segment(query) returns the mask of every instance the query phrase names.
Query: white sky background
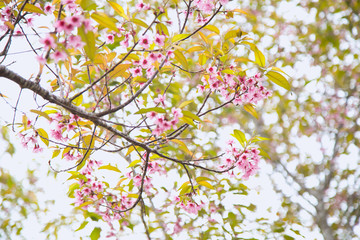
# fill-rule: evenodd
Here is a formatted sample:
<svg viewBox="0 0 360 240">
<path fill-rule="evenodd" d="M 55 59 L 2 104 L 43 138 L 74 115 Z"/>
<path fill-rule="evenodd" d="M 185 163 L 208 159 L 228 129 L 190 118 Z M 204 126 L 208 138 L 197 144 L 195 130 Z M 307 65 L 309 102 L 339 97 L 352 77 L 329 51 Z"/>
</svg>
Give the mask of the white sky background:
<svg viewBox="0 0 360 240">
<path fill-rule="evenodd" d="M 5 146 L 0 143 L 0 163 L 3 168 L 7 170 L 20 181 L 25 175 L 27 168 L 36 169 L 36 175 L 39 179 L 38 183 L 44 190 L 44 194 L 37 195 L 40 198 L 56 199 L 54 206 L 45 218 L 51 219 L 57 217 L 60 213 L 69 214 L 72 208 L 70 204 L 74 200 L 67 198 L 68 185 L 65 181 L 69 176 L 67 173 L 59 174 L 55 180 L 52 176 L 47 176 L 50 153 L 46 151 L 40 154 L 33 154 L 31 149 L 27 150 L 22 148 L 19 140 L 12 136 L 12 141 L 16 147 L 16 154 L 12 158 L 7 154 L 2 154 Z M 272 190 L 271 182 L 267 176 L 273 169 L 262 162 L 258 177 L 251 177 L 245 184 L 252 190 L 250 195 L 241 204 L 246 204 L 250 202 L 258 206 L 255 216 L 272 217 L 276 217 L 265 211 L 270 207 L 276 210 L 281 208 L 281 201 Z M 31 73 L 37 73 L 38 65 L 33 56 L 33 52 L 7 56 L 6 65 L 15 60 L 16 72 L 25 78 L 29 78 Z M 277 11 L 282 12 L 284 17 L 291 19 L 305 18 L 309 21 L 314 21 L 312 15 L 304 12 L 293 3 L 284 3 Z M 320 69 L 312 68 L 309 70 L 310 59 L 304 59 L 304 61 L 296 64 L 295 69 L 287 68 L 284 70 L 291 76 L 297 78 L 301 77 L 304 73 L 314 78 L 319 75 Z M 1 78 L 0 92 L 8 97 L 8 100 L 14 105 L 18 96 L 20 89 L 17 85 Z M 24 235 L 30 237 L 27 239 L 42 239 L 44 235 L 36 235 L 41 231 L 44 226 L 38 223 L 31 216 L 25 224 Z M 14 112 L 2 99 L 0 102 L 0 126 L 11 123 Z M 33 98 L 33 94 L 27 90 L 23 90 L 18 109 L 35 109 L 36 105 L 30 105 L 33 101 L 26 101 Z M 29 49 L 28 45 L 24 44 L 22 39 L 14 38 L 10 53 L 18 52 Z M 310 154 L 316 156 L 318 147 L 317 149 L 315 144 L 309 144 L 309 139 L 302 138 L 298 140 L 300 146 L 304 145 Z M 300 231 L 308 239 L 322 239 L 322 236 L 317 232 L 308 232 Z M 70 228 L 68 232 L 64 231 L 59 235 L 59 239 L 68 239 L 73 233 Z M 145 237 L 136 233 L 120 239 L 142 239 Z M 288 44 L 288 39 L 280 39 L 281 46 L 285 48 L 292 48 Z M 90 233 L 94 225 L 88 224 L 84 231 Z M 276 121 L 272 115 L 268 115 L 268 122 Z M 18 111 L 16 122 L 21 121 L 21 113 Z M 239 200 L 233 197 L 229 197 L 227 201 L 232 202 Z M 289 194 L 293 194 L 294 189 L 285 189 Z M 76 228 L 82 223 L 80 222 L 74 226 Z M 1 49 L 5 43 L 1 42 L 0 45 Z M 304 225 L 307 221 L 305 215 L 304 217 Z M 104 154 L 101 158 L 107 158 Z M 229 137 L 232 130 L 229 130 Z M 313 149 L 308 148 L 313 145 Z M 307 88 L 309 91 L 312 87 Z"/>
</svg>

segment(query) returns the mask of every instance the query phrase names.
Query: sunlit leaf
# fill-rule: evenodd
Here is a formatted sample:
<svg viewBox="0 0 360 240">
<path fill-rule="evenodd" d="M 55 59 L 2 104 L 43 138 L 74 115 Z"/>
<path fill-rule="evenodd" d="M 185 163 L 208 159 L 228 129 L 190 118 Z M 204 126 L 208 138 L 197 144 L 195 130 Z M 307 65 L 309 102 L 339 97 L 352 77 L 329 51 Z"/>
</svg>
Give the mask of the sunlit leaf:
<svg viewBox="0 0 360 240">
<path fill-rule="evenodd" d="M 90 239 L 93 240 L 98 240 L 100 238 L 101 228 L 97 227 L 95 227 L 91 233 L 90 235 Z"/>
<path fill-rule="evenodd" d="M 268 71 L 265 75 L 274 83 L 281 87 L 285 88 L 285 89 L 290 91 L 291 90 L 291 86 L 285 77 L 281 74 L 277 72 L 273 71 Z"/>
</svg>

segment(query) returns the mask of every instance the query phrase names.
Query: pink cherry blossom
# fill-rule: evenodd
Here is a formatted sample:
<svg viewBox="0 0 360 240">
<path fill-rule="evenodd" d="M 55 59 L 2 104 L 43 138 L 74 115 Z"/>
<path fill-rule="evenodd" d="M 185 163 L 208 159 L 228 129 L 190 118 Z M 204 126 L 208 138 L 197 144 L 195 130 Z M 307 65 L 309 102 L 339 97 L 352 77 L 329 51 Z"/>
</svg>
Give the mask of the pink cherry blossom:
<svg viewBox="0 0 360 240">
<path fill-rule="evenodd" d="M 159 46 L 159 47 L 164 46 L 165 38 L 165 36 L 163 35 L 156 34 L 154 42 Z"/>
<path fill-rule="evenodd" d="M 46 60 L 43 56 L 39 55 L 38 56 L 37 54 L 36 59 L 39 63 L 39 64 L 44 65 L 46 64 Z"/>
<path fill-rule="evenodd" d="M 39 41 L 44 45 L 45 50 L 50 50 L 48 49 L 54 48 L 52 49 L 56 48 L 55 40 L 54 39 L 51 35 L 49 35 L 45 36 L 46 37 L 40 39 Z"/>
<path fill-rule="evenodd" d="M 84 17 L 81 15 L 72 15 L 74 16 L 67 17 L 65 20 L 66 23 L 70 24 L 75 27 L 80 27 L 82 24 L 84 20 Z"/>
<path fill-rule="evenodd" d="M 145 4 L 142 2 L 138 2 L 136 5 L 136 9 L 139 11 L 149 10 L 150 9 L 150 5 L 146 4 Z"/>
<path fill-rule="evenodd" d="M 165 95 L 161 95 L 159 94 L 157 98 L 154 99 L 154 103 L 159 104 L 160 103 L 164 106 L 165 106 L 165 102 L 166 98 L 165 100 Z"/>
<path fill-rule="evenodd" d="M 66 24 L 65 20 L 60 20 L 56 21 L 54 25 L 55 27 L 57 32 L 61 32 L 65 30 L 67 24 Z"/>
<path fill-rule="evenodd" d="M 108 34 L 106 37 L 106 42 L 107 44 L 111 44 L 114 43 L 114 35 L 112 34 Z"/>
<path fill-rule="evenodd" d="M 48 2 L 44 5 L 44 12 L 47 14 L 52 14 L 54 12 L 55 8 L 55 6 Z"/>
<path fill-rule="evenodd" d="M 146 35 L 145 35 L 141 37 L 140 37 L 139 41 L 139 45 L 146 49 L 148 49 L 150 46 L 151 42 L 150 38 Z"/>
<path fill-rule="evenodd" d="M 85 44 L 84 41 L 83 43 L 80 36 L 72 35 L 68 38 L 68 44 L 73 48 L 78 49 L 82 48 Z"/>
<path fill-rule="evenodd" d="M 63 51 L 58 50 L 56 51 L 50 55 L 51 59 L 52 59 L 56 62 L 60 61 L 64 61 L 67 57 L 67 54 Z"/>
<path fill-rule="evenodd" d="M 137 68 L 133 68 L 129 70 L 133 77 L 140 76 L 142 76 L 142 69 L 139 67 L 135 67 Z"/>
</svg>

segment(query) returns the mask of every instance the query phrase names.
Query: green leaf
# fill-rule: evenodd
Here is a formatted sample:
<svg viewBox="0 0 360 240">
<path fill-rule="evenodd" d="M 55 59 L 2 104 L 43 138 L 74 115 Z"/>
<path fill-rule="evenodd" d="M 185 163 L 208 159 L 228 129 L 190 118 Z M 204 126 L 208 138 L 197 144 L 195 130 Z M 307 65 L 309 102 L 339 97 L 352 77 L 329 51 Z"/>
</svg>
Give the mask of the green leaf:
<svg viewBox="0 0 360 240">
<path fill-rule="evenodd" d="M 181 185 L 177 191 L 178 191 L 183 188 L 189 185 L 190 183 L 190 181 L 187 181 L 185 182 Z"/>
<path fill-rule="evenodd" d="M 132 22 L 135 23 L 135 24 L 145 28 L 148 28 L 148 25 L 146 23 L 139 19 L 132 19 Z"/>
<path fill-rule="evenodd" d="M 34 13 L 44 14 L 45 15 L 44 11 L 37 7 L 31 4 L 28 3 L 24 6 L 23 11 Z M 21 6 L 19 3 L 19 7 Z"/>
<path fill-rule="evenodd" d="M 208 25 L 206 26 L 202 29 L 206 29 L 216 33 L 219 35 L 220 33 L 220 31 L 216 26 L 212 25 Z"/>
<path fill-rule="evenodd" d="M 50 121 L 51 121 L 51 119 L 47 113 L 37 110 L 33 109 L 31 110 L 30 111 L 37 114 L 38 114 L 38 115 L 43 117 Z"/>
<path fill-rule="evenodd" d="M 240 30 L 231 30 L 227 32 L 224 37 L 224 40 L 227 40 L 232 38 L 241 37 L 242 33 L 242 31 Z"/>
<path fill-rule="evenodd" d="M 192 119 L 185 117 L 180 118 L 182 121 L 196 128 L 196 126 L 193 121 Z"/>
<path fill-rule="evenodd" d="M 53 153 L 52 158 L 53 158 L 57 157 L 60 153 L 60 150 L 58 149 L 54 150 Z"/>
<path fill-rule="evenodd" d="M 79 96 L 73 100 L 73 104 L 76 106 L 80 106 L 83 101 L 83 96 L 81 95 Z"/>
<path fill-rule="evenodd" d="M 265 158 L 267 159 L 271 159 L 267 152 L 266 153 L 263 149 L 259 148 L 260 153 L 259 154 Z"/>
<path fill-rule="evenodd" d="M 81 0 L 81 1 L 80 5 L 83 10 L 88 10 L 86 11 L 95 10 L 97 8 L 97 4 L 92 0 Z"/>
<path fill-rule="evenodd" d="M 174 51 L 175 58 L 186 70 L 188 67 L 188 63 L 185 57 L 181 51 L 177 50 Z"/>
<path fill-rule="evenodd" d="M 130 73 L 126 71 L 126 70 L 132 66 L 132 64 L 120 64 L 116 66 L 113 71 L 110 72 L 109 75 L 110 78 L 115 78 L 121 76 L 119 77 L 128 78 L 130 75 Z"/>
<path fill-rule="evenodd" d="M 166 110 L 162 108 L 158 107 L 154 107 L 152 108 L 145 108 L 141 109 L 135 113 L 133 114 L 143 114 L 148 112 L 152 112 L 153 110 L 153 112 L 162 113 L 166 113 Z"/>
<path fill-rule="evenodd" d="M 256 45 L 252 43 L 244 41 L 245 42 L 241 42 L 244 44 L 249 45 L 251 50 L 254 52 L 255 58 L 255 64 L 256 62 L 259 66 L 264 67 L 265 67 L 266 61 L 265 63 L 265 58 L 262 52 L 258 49 Z"/>
<path fill-rule="evenodd" d="M 95 141 L 93 137 L 93 140 L 91 135 L 85 135 L 87 136 L 83 136 L 83 142 L 82 146 L 84 148 L 81 150 L 83 155 L 84 155 L 83 159 L 85 160 L 82 162 L 86 162 L 85 161 L 91 154 L 92 150 L 87 151 L 90 145 L 90 148 L 94 148 Z M 86 151 L 88 153 L 85 155 Z M 92 142 L 91 140 L 92 138 Z"/>
<path fill-rule="evenodd" d="M 48 140 L 49 138 L 47 133 L 44 129 L 40 128 L 38 130 L 37 128 L 37 133 L 39 134 L 41 141 L 42 141 L 47 145 L 45 146 L 49 146 L 49 140 Z"/>
<path fill-rule="evenodd" d="M 192 102 L 194 101 L 192 100 L 187 100 L 189 101 L 185 101 L 180 104 L 178 108 L 182 109 L 183 108 Z"/>
<path fill-rule="evenodd" d="M 176 143 L 179 144 L 179 148 L 191 156 L 194 154 L 189 150 L 187 146 L 183 141 L 176 139 L 172 139 L 171 141 Z"/>
<path fill-rule="evenodd" d="M 97 169 L 105 169 L 118 172 L 120 173 L 121 172 L 117 167 L 113 166 L 112 167 L 109 163 L 109 165 L 102 166 Z"/>
<path fill-rule="evenodd" d="M 291 86 L 285 77 L 281 74 L 277 72 L 273 71 L 268 71 L 265 75 L 274 83 L 283 88 L 290 91 L 291 90 Z"/>
<path fill-rule="evenodd" d="M 85 221 L 79 226 L 80 227 L 76 229 L 75 232 L 83 229 L 88 223 L 88 221 Z"/>
<path fill-rule="evenodd" d="M 137 159 L 139 160 L 135 160 L 131 162 L 127 168 L 130 168 L 136 165 L 141 162 L 141 159 Z"/>
<path fill-rule="evenodd" d="M 260 117 L 258 115 L 252 104 L 245 104 L 244 107 L 245 110 L 257 119 Z"/>
<path fill-rule="evenodd" d="M 160 33 L 161 34 L 165 34 L 163 35 L 169 36 L 168 28 L 166 27 L 167 26 L 161 23 L 157 23 L 156 27 L 156 31 Z"/>
<path fill-rule="evenodd" d="M 211 189 L 215 189 L 214 188 L 209 182 L 205 181 L 201 181 L 197 183 L 200 185 Z"/>
<path fill-rule="evenodd" d="M 182 110 L 182 112 L 184 116 L 193 120 L 201 121 L 201 120 L 198 116 L 191 112 L 186 110 Z"/>
<path fill-rule="evenodd" d="M 244 133 L 242 131 L 238 130 L 234 130 L 234 133 L 232 134 L 231 135 L 236 138 L 243 147 L 245 147 L 246 142 L 246 138 Z"/>
<path fill-rule="evenodd" d="M 205 177 L 197 177 L 196 180 L 197 182 L 204 181 L 214 181 L 210 179 L 211 178 Z"/>
<path fill-rule="evenodd" d="M 84 43 L 85 43 L 84 48 L 86 54 L 88 58 L 92 61 L 94 60 L 96 51 L 95 44 L 95 36 L 93 32 L 94 31 L 91 31 L 85 32 L 85 30 L 83 26 L 79 28 L 78 29 L 78 34 L 81 38 Z"/>
<path fill-rule="evenodd" d="M 188 34 L 179 34 L 175 35 L 172 39 L 173 44 L 174 43 L 182 40 L 188 37 L 190 35 Z"/>
<path fill-rule="evenodd" d="M 123 10 L 122 6 L 115 2 L 108 1 L 109 4 L 115 11 L 117 13 L 122 17 L 126 19 L 128 22 L 130 19 L 125 13 L 124 8 Z"/>
<path fill-rule="evenodd" d="M 284 236 L 283 234 L 284 239 L 287 240 L 294 240 L 295 238 L 285 234 Z"/>
<path fill-rule="evenodd" d="M 114 31 L 117 32 L 119 31 L 115 23 L 112 19 L 115 19 L 110 17 L 104 13 L 100 12 L 94 12 L 91 16 L 91 18 L 95 20 L 97 22 L 102 26 Z"/>
<path fill-rule="evenodd" d="M 98 240 L 100 237 L 101 228 L 97 227 L 95 227 L 91 233 L 90 235 L 90 239 L 93 240 Z"/>
</svg>

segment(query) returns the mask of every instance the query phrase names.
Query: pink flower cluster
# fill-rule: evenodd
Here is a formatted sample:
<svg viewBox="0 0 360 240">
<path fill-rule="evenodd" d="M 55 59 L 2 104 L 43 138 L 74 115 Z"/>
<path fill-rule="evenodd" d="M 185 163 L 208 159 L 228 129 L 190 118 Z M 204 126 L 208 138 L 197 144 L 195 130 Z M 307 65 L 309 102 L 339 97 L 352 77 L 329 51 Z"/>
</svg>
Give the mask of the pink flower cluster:
<svg viewBox="0 0 360 240">
<path fill-rule="evenodd" d="M 63 133 L 67 132 L 68 133 L 75 128 L 76 124 L 76 123 L 79 119 L 80 118 L 76 115 L 71 114 L 70 116 L 65 116 L 58 112 L 52 116 L 50 120 L 50 124 L 54 124 L 55 128 L 50 130 L 51 134 L 51 136 L 55 139 L 59 141 L 64 141 L 69 139 L 68 136 L 63 137 Z"/>
<path fill-rule="evenodd" d="M 152 111 L 152 112 L 147 113 L 147 117 L 151 120 L 152 120 L 155 125 L 155 129 L 152 130 L 152 134 L 157 137 L 159 136 L 166 131 L 171 129 L 172 128 L 176 128 L 176 125 L 179 121 L 179 117 L 180 119 L 183 115 L 180 108 L 173 108 L 171 109 L 172 115 L 171 121 L 167 119 L 167 115 L 160 114 Z"/>
<path fill-rule="evenodd" d="M 252 148 L 246 149 L 242 151 L 234 146 L 234 142 L 233 141 L 229 141 L 229 146 L 230 148 L 226 150 L 227 154 L 231 156 L 229 156 L 224 158 L 223 160 L 224 164 L 220 166 L 220 169 L 229 169 L 234 166 L 235 166 L 240 170 L 243 172 L 243 178 L 247 180 L 250 176 L 255 175 L 258 170 L 258 166 L 260 159 L 261 158 L 259 154 L 261 152 L 256 148 Z M 233 175 L 233 171 L 231 171 L 230 174 Z"/>
<path fill-rule="evenodd" d="M 93 160 L 89 160 L 86 167 L 82 171 L 81 169 L 81 174 L 86 177 L 86 181 L 79 179 L 79 188 L 74 191 L 75 202 L 75 206 L 80 206 L 86 210 L 90 210 L 90 207 L 94 209 L 94 212 L 100 215 L 104 221 L 108 223 L 112 228 L 112 222 L 117 221 L 125 216 L 121 213 L 115 210 L 125 210 L 133 205 L 133 200 L 124 195 L 120 197 L 111 193 L 106 192 L 104 183 L 98 180 L 94 176 L 94 171 L 95 167 L 99 167 L 101 164 L 100 162 Z M 83 203 L 91 202 L 93 204 L 87 205 Z M 106 195 L 106 198 L 102 197 Z M 110 210 L 114 209 L 115 211 Z M 80 205 L 84 204 L 83 206 Z"/>
<path fill-rule="evenodd" d="M 237 105 L 244 104 L 248 103 L 255 104 L 259 101 L 267 98 L 272 95 L 271 91 L 266 89 L 262 84 L 261 74 L 259 73 L 252 77 L 246 77 L 236 76 L 232 74 L 227 73 L 223 73 L 218 70 L 216 66 L 210 66 L 206 69 L 207 75 L 203 76 L 201 80 L 204 85 L 198 85 L 198 89 L 202 92 L 209 88 L 213 91 L 218 91 L 224 98 L 228 100 L 234 98 L 233 103 Z M 230 70 L 236 69 L 235 67 L 231 65 Z"/>
<path fill-rule="evenodd" d="M 29 145 L 31 145 L 33 149 L 33 152 L 36 153 L 42 152 L 43 150 L 40 146 L 37 139 L 36 134 L 36 133 L 31 135 L 19 133 L 18 136 L 20 137 L 21 143 L 24 148 L 28 149 Z"/>
<path fill-rule="evenodd" d="M 205 205 L 205 203 L 201 201 L 201 202 L 202 203 L 198 204 L 191 199 L 187 201 L 185 200 L 181 201 L 179 205 L 181 209 L 182 209 L 191 214 L 195 214 L 196 215 Z M 180 201 L 180 198 L 178 197 L 176 197 L 175 201 Z"/>
<path fill-rule="evenodd" d="M 201 11 L 206 14 L 210 14 L 211 13 L 215 10 L 215 6 L 216 2 L 213 0 L 195 0 L 194 3 L 195 6 Z M 227 4 L 228 0 L 219 0 L 220 4 L 224 5 Z"/>
</svg>

